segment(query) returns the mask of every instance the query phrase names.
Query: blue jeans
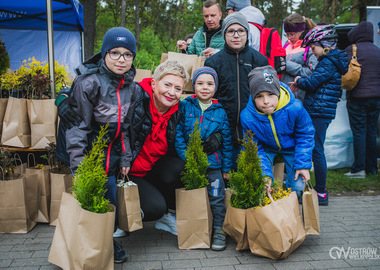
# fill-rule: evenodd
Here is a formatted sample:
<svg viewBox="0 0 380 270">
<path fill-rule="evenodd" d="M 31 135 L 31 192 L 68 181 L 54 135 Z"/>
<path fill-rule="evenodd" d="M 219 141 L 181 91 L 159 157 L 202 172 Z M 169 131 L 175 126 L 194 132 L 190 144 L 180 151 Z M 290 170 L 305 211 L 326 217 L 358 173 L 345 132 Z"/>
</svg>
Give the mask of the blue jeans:
<svg viewBox="0 0 380 270">
<path fill-rule="evenodd" d="M 264 148 L 264 150 L 271 164 L 272 169 L 275 156 L 278 154 L 282 156 L 284 161 L 287 175 L 286 181 L 285 179 L 286 188 L 291 188 L 292 191 L 296 191 L 298 197 L 300 197 L 301 196 L 305 186 L 305 183 L 303 182 L 302 175 L 300 176 L 295 180 L 294 181 L 295 175 L 295 170 L 294 166 L 295 154 L 294 150 L 279 150 L 272 148 L 266 147 L 268 148 Z"/>
<path fill-rule="evenodd" d="M 315 129 L 315 133 L 314 137 L 315 145 L 312 155 L 312 159 L 314 167 L 315 179 L 316 184 L 315 186 L 315 190 L 320 193 L 324 193 L 326 188 L 327 169 L 327 165 L 325 156 L 324 151 L 324 144 L 326 136 L 326 132 L 328 127 L 332 120 L 331 119 L 317 118 L 311 118 L 313 125 Z"/>
<path fill-rule="evenodd" d="M 221 170 L 217 169 L 210 169 L 206 172 L 209 179 L 209 183 L 207 187 L 209 198 L 211 208 L 213 216 L 213 227 L 215 228 L 217 227 L 222 228 L 223 224 L 225 218 L 226 210 L 224 202 L 225 194 L 225 188 L 224 181 L 222 175 Z"/>
<path fill-rule="evenodd" d="M 109 200 L 111 204 L 113 204 L 115 207 L 115 224 L 114 231 L 115 233 L 118 222 L 117 202 L 117 194 L 116 177 L 114 176 L 109 176 L 107 181 L 106 184 L 107 191 L 105 195 L 105 198 Z"/>
<path fill-rule="evenodd" d="M 380 98 L 375 99 L 349 100 L 347 103 L 347 108 L 349 116 L 350 125 L 353 135 L 354 157 L 354 162 L 351 168 L 351 172 L 355 173 L 360 171 L 365 170 L 367 174 L 376 174 L 378 169 L 377 164 L 376 138 L 377 132 L 377 123 L 380 112 Z"/>
</svg>

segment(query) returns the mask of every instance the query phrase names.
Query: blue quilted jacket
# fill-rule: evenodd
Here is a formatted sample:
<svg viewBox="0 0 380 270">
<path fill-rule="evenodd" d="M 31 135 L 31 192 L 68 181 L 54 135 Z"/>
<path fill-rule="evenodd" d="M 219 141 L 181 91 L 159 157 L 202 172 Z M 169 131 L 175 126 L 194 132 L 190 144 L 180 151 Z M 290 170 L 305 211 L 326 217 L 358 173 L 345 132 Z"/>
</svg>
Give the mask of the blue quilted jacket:
<svg viewBox="0 0 380 270">
<path fill-rule="evenodd" d="M 213 100 L 213 104 L 207 109 L 203 113 L 199 105 L 199 102 L 195 95 L 193 95 L 180 102 L 179 106 L 179 110 L 183 115 L 180 122 L 177 126 L 176 135 L 175 147 L 178 154 L 185 161 L 185 153 L 190 133 L 194 130 L 194 125 L 197 119 L 200 123 L 199 127 L 201 128 L 201 139 L 203 141 L 209 136 L 220 131 L 223 139 L 221 146 L 216 152 L 208 156 L 208 161 L 210 164 L 209 168 L 218 169 L 222 169 L 223 172 L 227 172 L 231 170 L 232 166 L 232 162 L 233 150 L 232 145 L 231 132 L 228 120 L 227 115 L 222 106 L 217 100 Z"/>
<path fill-rule="evenodd" d="M 241 113 L 241 120 L 243 131 L 252 130 L 255 139 L 257 143 L 259 156 L 262 162 L 262 167 L 264 175 L 273 178 L 272 168 L 270 162 L 265 153 L 264 148 L 274 148 L 280 150 L 295 151 L 295 158 L 294 169 L 309 169 L 313 166 L 311 162 L 312 156 L 312 151 L 314 147 L 314 134 L 315 130 L 310 117 L 300 101 L 296 99 L 291 91 L 285 84 L 281 83 L 281 88 L 279 102 L 275 111 L 271 115 L 264 114 L 256 110 L 256 109 L 251 97 L 246 107 Z"/>
<path fill-rule="evenodd" d="M 306 91 L 304 102 L 304 106 L 312 118 L 319 118 L 334 119 L 335 117 L 337 104 L 341 96 L 341 76 L 345 74 L 348 70 L 348 64 L 347 55 L 345 51 L 334 49 L 327 54 L 319 57 L 318 61 L 319 61 L 314 71 L 310 76 L 301 78 L 297 80 L 297 86 Z"/>
</svg>

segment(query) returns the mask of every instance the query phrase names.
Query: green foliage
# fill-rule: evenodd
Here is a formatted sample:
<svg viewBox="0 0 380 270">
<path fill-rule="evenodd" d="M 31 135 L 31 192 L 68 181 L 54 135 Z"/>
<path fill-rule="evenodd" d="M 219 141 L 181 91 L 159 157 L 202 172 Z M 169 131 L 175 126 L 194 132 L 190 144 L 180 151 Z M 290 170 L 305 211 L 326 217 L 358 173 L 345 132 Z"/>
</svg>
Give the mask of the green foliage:
<svg viewBox="0 0 380 270">
<path fill-rule="evenodd" d="M 15 175 L 15 161 L 13 157 L 12 158 L 12 154 L 7 148 L 3 148 L 1 149 L 0 150 L 0 180 L 9 180 L 14 179 Z"/>
<path fill-rule="evenodd" d="M 10 65 L 10 61 L 9 56 L 4 43 L 1 41 L 1 37 L 0 39 L 0 75 L 1 75 L 6 72 Z"/>
<path fill-rule="evenodd" d="M 207 170 L 210 164 L 208 163 L 207 156 L 203 151 L 202 143 L 200 133 L 199 122 L 196 120 L 193 132 L 189 136 L 189 141 L 187 145 L 187 149 L 185 153 L 186 160 L 185 169 L 180 180 L 184 183 L 186 190 L 191 190 L 206 187 L 208 184 L 208 179 L 206 175 Z"/>
<path fill-rule="evenodd" d="M 107 139 L 104 139 L 109 124 L 102 126 L 96 141 L 93 141 L 92 148 L 80 164 L 74 177 L 73 193 L 74 197 L 78 200 L 82 208 L 95 213 L 105 213 L 111 211 L 108 200 L 104 198 L 107 190 L 105 187 L 107 180 L 107 176 L 104 169 L 103 164 L 105 157 L 104 149 L 107 147 Z"/>
<path fill-rule="evenodd" d="M 250 131 L 244 134 L 243 145 L 243 149 L 238 156 L 237 167 L 237 172 L 230 172 L 230 179 L 229 177 L 230 186 L 233 191 L 231 198 L 231 206 L 242 209 L 247 209 L 252 207 L 259 206 L 265 194 L 265 183 L 258 155 L 257 144 L 253 140 L 253 133 Z"/>
</svg>

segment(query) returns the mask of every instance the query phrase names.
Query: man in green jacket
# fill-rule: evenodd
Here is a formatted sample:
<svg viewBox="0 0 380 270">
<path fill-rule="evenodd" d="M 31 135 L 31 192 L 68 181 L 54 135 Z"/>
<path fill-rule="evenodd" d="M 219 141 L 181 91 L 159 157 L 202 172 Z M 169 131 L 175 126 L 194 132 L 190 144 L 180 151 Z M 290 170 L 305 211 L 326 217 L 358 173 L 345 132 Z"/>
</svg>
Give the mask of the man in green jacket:
<svg viewBox="0 0 380 270">
<path fill-rule="evenodd" d="M 177 43 L 177 45 L 180 50 L 187 51 L 188 54 L 193 54 L 202 55 L 207 58 L 211 56 L 223 48 L 225 43 L 221 29 L 221 23 L 222 13 L 220 5 L 216 0 L 206 0 L 203 6 L 203 11 L 204 25 L 196 32 L 190 45 L 187 47 L 186 41 L 180 39 Z"/>
</svg>

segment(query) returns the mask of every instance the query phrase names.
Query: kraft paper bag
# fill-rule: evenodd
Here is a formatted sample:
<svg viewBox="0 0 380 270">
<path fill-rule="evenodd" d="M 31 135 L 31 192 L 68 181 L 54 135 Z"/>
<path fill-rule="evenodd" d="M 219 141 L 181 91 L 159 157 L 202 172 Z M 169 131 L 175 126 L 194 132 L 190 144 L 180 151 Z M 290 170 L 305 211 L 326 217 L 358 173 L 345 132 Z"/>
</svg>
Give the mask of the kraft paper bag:
<svg viewBox="0 0 380 270">
<path fill-rule="evenodd" d="M 27 99 L 22 99 L 10 97 L 8 100 L 8 102 L 4 117 L 3 124 L 3 130 L 1 138 L 1 144 L 8 146 L 26 148 L 31 146 L 31 141 L 30 130 L 27 112 Z"/>
<path fill-rule="evenodd" d="M 224 204 L 227 211 L 228 206 L 229 208 L 230 206 L 230 199 L 232 194 L 231 191 L 232 193 L 231 189 L 227 188 L 225 189 L 225 193 Z"/>
<path fill-rule="evenodd" d="M 39 187 L 39 194 L 40 194 L 38 211 L 37 222 L 45 223 L 49 223 L 49 215 L 51 198 L 50 177 L 50 169 L 48 169 L 46 165 L 43 170 L 31 167 L 32 168 L 26 168 L 25 173 L 25 175 L 30 175 L 34 174 L 37 175 L 38 179 Z"/>
<path fill-rule="evenodd" d="M 35 100 L 32 99 L 27 101 L 28 114 L 31 134 L 31 148 L 36 149 L 45 149 L 49 143 L 56 143 L 56 139 L 57 121 L 58 117 L 57 108 L 54 103 L 55 99 Z"/>
<path fill-rule="evenodd" d="M 317 192 L 310 186 L 309 181 L 308 183 L 305 187 L 302 198 L 302 206 L 304 225 L 306 235 L 319 235 L 320 233 L 320 227 L 319 206 Z"/>
<path fill-rule="evenodd" d="M 63 193 L 58 219 L 48 259 L 48 261 L 66 270 L 94 269 L 114 269 L 113 236 L 115 216 L 115 207 L 111 205 L 113 211 L 103 214 L 95 213 L 82 209 L 79 203 L 71 194 Z"/>
<path fill-rule="evenodd" d="M 139 196 L 138 187 L 134 182 L 133 184 L 132 180 L 120 185 L 118 183 L 117 190 L 117 200 L 118 228 L 130 232 L 132 232 L 143 228 L 140 206 L 140 201 Z"/>
<path fill-rule="evenodd" d="M 27 163 L 23 163 L 23 162 L 19 154 L 17 153 L 15 154 L 14 155 L 14 160 L 16 165 L 14 169 L 16 175 L 20 174 L 18 175 L 24 174 L 27 166 Z"/>
<path fill-rule="evenodd" d="M 196 55 L 192 55 L 180 53 L 172 52 L 168 52 L 168 60 L 175 60 L 182 64 L 187 71 L 189 75 L 190 76 L 191 76 L 193 71 L 193 67 L 197 65 L 197 61 L 198 56 Z M 191 80 L 191 78 L 185 86 L 184 89 L 185 92 L 193 92 L 192 84 Z"/>
<path fill-rule="evenodd" d="M 19 178 L 11 180 L 0 180 L 0 233 L 28 233 L 36 224 L 38 205 L 38 179 L 36 175 L 30 175 L 28 176 L 20 176 Z"/>
<path fill-rule="evenodd" d="M 60 173 L 54 172 L 54 170 L 53 169 L 50 173 L 50 178 L 51 198 L 50 211 L 49 215 L 50 221 L 49 225 L 54 226 L 56 226 L 61 202 L 62 195 L 64 192 L 71 193 L 72 181 L 73 177 L 71 173 Z"/>
<path fill-rule="evenodd" d="M 2 134 L 3 122 L 4 118 L 7 105 L 8 102 L 8 98 L 0 98 L 0 135 Z"/>
<path fill-rule="evenodd" d="M 148 78 L 152 77 L 152 72 L 151 70 L 143 69 L 136 69 L 136 74 L 134 78 L 135 83 L 136 82 L 139 82 L 146 78 Z"/>
<path fill-rule="evenodd" d="M 229 204 L 226 208 L 226 214 L 223 226 L 223 230 L 234 239 L 237 244 L 236 250 L 248 250 L 249 248 L 248 242 L 247 231 L 246 217 L 247 209 L 239 209 L 233 207 Z"/>
<path fill-rule="evenodd" d="M 289 196 L 272 202 L 268 205 L 258 209 L 251 208 L 247 210 L 247 226 L 248 240 L 250 249 L 253 254 L 274 259 L 285 259 L 305 240 L 305 232 L 303 224 L 296 192 L 292 192 Z"/>
<path fill-rule="evenodd" d="M 179 249 L 210 249 L 212 230 L 212 214 L 209 202 L 207 189 L 203 188 L 192 190 L 186 190 L 182 188 L 180 189 L 176 189 L 176 213 L 177 223 L 178 243 Z"/>
<path fill-rule="evenodd" d="M 161 56 L 160 63 L 161 63 L 165 62 L 168 58 L 168 53 L 162 53 Z"/>
</svg>

